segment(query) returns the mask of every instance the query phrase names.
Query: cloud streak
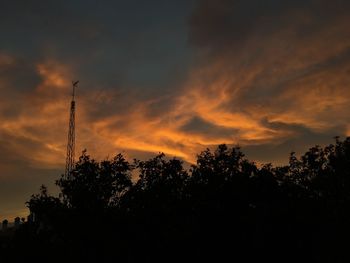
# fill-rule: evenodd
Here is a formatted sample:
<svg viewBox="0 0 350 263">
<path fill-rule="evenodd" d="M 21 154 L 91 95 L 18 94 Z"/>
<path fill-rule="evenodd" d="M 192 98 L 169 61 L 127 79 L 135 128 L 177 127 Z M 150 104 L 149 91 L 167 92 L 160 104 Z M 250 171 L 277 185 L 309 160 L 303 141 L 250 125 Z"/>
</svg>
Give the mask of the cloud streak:
<svg viewBox="0 0 350 263">
<path fill-rule="evenodd" d="M 346 25 L 350 22 L 347 13 L 350 9 L 349 3 L 342 1 L 329 2 L 325 1 L 238 1 L 208 1 L 200 1 L 190 20 L 191 30 L 190 40 L 199 50 L 199 76 L 195 77 L 204 80 L 196 94 L 208 93 L 208 88 L 215 87 L 213 92 L 219 95 L 209 97 L 217 99 L 216 112 L 221 116 L 229 115 L 229 120 L 239 119 L 234 117 L 233 113 L 245 117 L 247 121 L 240 120 L 239 123 L 255 123 L 255 127 L 251 126 L 247 129 L 240 127 L 242 135 L 240 139 L 251 141 L 267 139 L 273 141 L 293 136 L 293 129 L 272 129 L 266 124 L 275 122 L 293 125 L 297 124 L 321 133 L 333 128 L 335 133 L 344 132 L 337 130 L 340 126 L 345 127 L 349 121 L 347 114 L 349 110 L 349 64 L 350 31 Z M 251 136 L 247 135 L 251 130 L 262 131 Z M 237 125 L 233 124 L 229 126 L 235 129 Z M 220 99 L 220 94 L 224 94 L 224 99 Z M 224 120 L 226 124 L 231 122 Z"/>
</svg>

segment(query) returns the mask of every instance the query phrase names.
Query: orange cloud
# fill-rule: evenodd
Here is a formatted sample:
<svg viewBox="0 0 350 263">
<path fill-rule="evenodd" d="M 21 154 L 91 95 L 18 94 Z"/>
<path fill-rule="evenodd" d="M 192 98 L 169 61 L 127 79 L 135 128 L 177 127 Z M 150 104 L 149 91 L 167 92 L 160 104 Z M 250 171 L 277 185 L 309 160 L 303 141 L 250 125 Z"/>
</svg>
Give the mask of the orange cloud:
<svg viewBox="0 0 350 263">
<path fill-rule="evenodd" d="M 334 77 L 332 70 L 324 70 L 286 83 L 277 94 L 271 93 L 269 98 L 263 98 L 258 104 L 256 98 L 242 106 L 242 101 L 247 100 L 246 95 L 250 89 L 265 67 L 254 64 L 245 70 L 237 70 L 237 76 L 231 75 L 231 71 L 219 70 L 227 67 L 225 59 L 217 62 L 214 66 L 194 71 L 184 88 L 183 92 L 172 100 L 173 106 L 165 112 L 159 112 L 152 117 L 148 113 L 153 104 L 159 102 L 152 100 L 138 101 L 130 104 L 130 108 L 119 114 L 115 112 L 97 119 L 89 115 L 91 103 L 114 105 L 119 101 L 113 97 L 113 91 L 96 92 L 91 91 L 78 94 L 77 111 L 77 151 L 86 148 L 99 159 L 123 150 L 132 150 L 156 153 L 160 151 L 183 159 L 190 162 L 195 162 L 195 154 L 207 147 L 222 143 L 251 145 L 280 142 L 292 136 L 296 133 L 292 130 L 271 127 L 265 122 L 280 122 L 288 124 L 299 124 L 317 130 L 327 129 L 334 125 L 333 116 L 327 116 L 327 111 L 344 113 L 343 117 L 338 120 L 339 124 L 346 123 L 345 113 L 349 104 L 348 89 L 340 85 L 344 80 L 346 70 Z M 34 151 L 20 143 L 13 143 L 13 148 L 18 152 L 30 157 L 33 166 L 62 167 L 65 159 L 70 87 L 67 68 L 51 61 L 37 65 L 37 71 L 43 80 L 22 103 L 23 112 L 15 118 L 2 119 L 0 130 L 14 137 L 29 140 L 40 145 L 39 149 Z M 184 131 L 182 128 L 196 117 L 218 129 L 231 129 L 232 133 L 212 134 Z M 292 63 L 291 70 L 287 68 L 277 75 L 288 74 L 296 68 Z M 276 80 L 267 78 L 263 81 L 274 84 Z M 330 87 L 329 83 L 335 86 Z"/>
<path fill-rule="evenodd" d="M 37 71 L 43 81 L 37 87 L 33 87 L 32 92 L 24 95 L 21 101 L 16 105 L 12 105 L 12 107 L 19 107 L 21 110 L 19 114 L 11 118 L 3 114 L 0 126 L 1 132 L 9 135 L 14 138 L 18 138 L 18 140 L 13 140 L 13 147 L 18 154 L 25 156 L 33 161 L 33 165 L 51 165 L 62 164 L 62 160 L 64 156 L 63 132 L 62 128 L 67 121 L 67 97 L 65 91 L 68 93 L 69 86 L 65 80 L 63 67 L 50 63 L 46 64 L 41 64 L 37 66 Z M 23 144 L 23 140 L 30 141 L 38 145 L 39 149 L 32 149 Z"/>
<path fill-rule="evenodd" d="M 196 34 L 210 34 L 203 38 L 196 36 L 207 49 L 198 52 L 198 61 L 188 74 L 188 78 L 184 85 L 177 87 L 178 92 L 174 95 L 164 94 L 158 98 L 146 99 L 129 92 L 122 93 L 118 90 L 103 90 L 97 87 L 84 88 L 85 82 L 81 80 L 82 88 L 77 90 L 77 151 L 87 148 L 96 158 L 102 158 L 120 151 L 134 151 L 150 153 L 164 152 L 194 163 L 196 154 L 207 147 L 221 143 L 240 144 L 244 146 L 265 145 L 277 145 L 298 136 L 302 136 L 299 126 L 311 132 L 318 133 L 333 131 L 337 136 L 341 126 L 348 131 L 350 106 L 350 31 L 347 26 L 350 22 L 348 16 L 340 15 L 332 20 L 324 27 L 317 23 L 308 10 L 299 10 L 295 7 L 282 16 L 272 18 L 286 26 L 282 29 L 267 21 L 250 29 L 249 34 L 235 38 L 229 24 L 216 41 L 216 33 L 205 31 L 215 29 L 215 15 L 210 21 L 214 27 L 197 28 Z M 41 80 L 32 91 L 22 94 L 20 98 L 21 110 L 14 118 L 5 114 L 1 115 L 0 132 L 29 141 L 39 146 L 36 150 L 21 142 L 14 140 L 13 147 L 17 152 L 30 158 L 34 166 L 63 167 L 65 158 L 71 74 L 75 70 L 52 59 L 37 64 L 35 69 Z M 5 67 L 17 63 L 15 59 L 3 53 L 0 57 L 0 65 Z M 198 18 L 197 27 L 209 21 Z M 15 106 L 2 102 L 7 108 Z M 0 84 L 4 82 L 0 76 Z"/>
</svg>

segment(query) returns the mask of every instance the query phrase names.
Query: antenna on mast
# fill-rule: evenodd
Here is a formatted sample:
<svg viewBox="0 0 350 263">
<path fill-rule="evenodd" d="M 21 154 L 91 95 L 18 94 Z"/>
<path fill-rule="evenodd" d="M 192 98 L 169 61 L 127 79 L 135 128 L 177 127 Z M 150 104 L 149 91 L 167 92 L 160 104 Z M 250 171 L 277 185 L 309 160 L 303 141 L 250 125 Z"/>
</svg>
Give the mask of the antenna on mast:
<svg viewBox="0 0 350 263">
<path fill-rule="evenodd" d="M 76 89 L 79 82 L 79 80 L 77 81 L 72 81 L 72 98 L 70 110 L 69 128 L 68 133 L 67 151 L 66 158 L 65 178 L 68 179 L 71 175 L 71 171 L 73 170 L 75 162 L 75 89 Z"/>
<path fill-rule="evenodd" d="M 79 82 L 79 80 L 77 81 L 72 81 L 73 90 L 72 95 L 73 100 L 72 98 L 73 102 L 75 98 L 75 89 L 77 86 Z"/>
</svg>

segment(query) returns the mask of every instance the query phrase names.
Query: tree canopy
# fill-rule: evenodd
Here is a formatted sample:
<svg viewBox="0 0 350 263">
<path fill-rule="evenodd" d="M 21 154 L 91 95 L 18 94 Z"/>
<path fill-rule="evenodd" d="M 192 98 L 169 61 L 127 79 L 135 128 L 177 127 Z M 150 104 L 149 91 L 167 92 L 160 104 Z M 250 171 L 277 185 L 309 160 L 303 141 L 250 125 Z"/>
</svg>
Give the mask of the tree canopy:
<svg viewBox="0 0 350 263">
<path fill-rule="evenodd" d="M 265 259 L 281 262 L 307 261 L 312 262 L 347 262 L 350 258 L 346 251 L 348 243 L 343 241 L 350 235 L 350 137 L 342 141 L 337 137 L 335 143 L 325 147 L 315 146 L 298 158 L 294 152 L 290 154 L 288 165 L 275 167 L 271 164 L 259 165 L 247 159 L 239 147 L 219 145 L 214 151 L 207 149 L 198 155 L 196 163 L 187 171 L 184 167 L 183 161 L 160 154 L 146 161 L 135 160 L 130 163 L 121 153 L 110 159 L 96 162 L 84 150 L 69 178 L 62 176 L 56 182 L 60 189 L 60 197 L 50 196 L 46 187 L 42 186 L 39 194 L 32 195 L 27 205 L 35 219 L 22 225 L 17 231 L 12 245 L 13 249 L 27 250 L 26 257 L 41 257 L 42 249 L 57 256 L 56 260 L 73 259 L 99 262 L 124 261 L 130 262 L 147 261 L 192 261 L 209 260 L 222 261 L 227 258 L 231 261 Z"/>
</svg>

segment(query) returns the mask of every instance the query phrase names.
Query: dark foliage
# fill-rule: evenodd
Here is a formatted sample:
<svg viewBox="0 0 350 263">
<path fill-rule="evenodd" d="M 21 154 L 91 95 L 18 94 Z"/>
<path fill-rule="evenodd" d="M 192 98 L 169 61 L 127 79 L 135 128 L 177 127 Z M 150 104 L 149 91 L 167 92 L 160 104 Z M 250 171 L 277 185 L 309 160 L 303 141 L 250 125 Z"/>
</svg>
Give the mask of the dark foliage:
<svg viewBox="0 0 350 263">
<path fill-rule="evenodd" d="M 208 149 L 198 155 L 197 162 L 189 171 L 184 170 L 181 160 L 167 158 L 161 154 L 147 161 L 135 161 L 132 165 L 120 154 L 109 160 L 96 162 L 84 151 L 69 179 L 62 177 L 56 182 L 61 190 L 60 198 L 50 196 L 43 185 L 39 195 L 33 195 L 27 204 L 35 220 L 22 224 L 12 239 L 1 238 L 2 255 L 15 259 L 43 261 L 110 262 L 198 262 L 202 261 L 225 262 L 271 261 L 276 262 L 350 262 L 350 256 L 348 252 L 350 229 L 350 138 L 341 141 L 337 138 L 335 143 L 324 148 L 315 146 L 299 158 L 291 152 L 289 165 L 278 167 L 267 164 L 260 167 L 246 159 L 238 147 L 230 148 L 222 144 L 213 152 Z M 138 175 L 137 181 L 132 182 L 131 177 Z"/>
</svg>

